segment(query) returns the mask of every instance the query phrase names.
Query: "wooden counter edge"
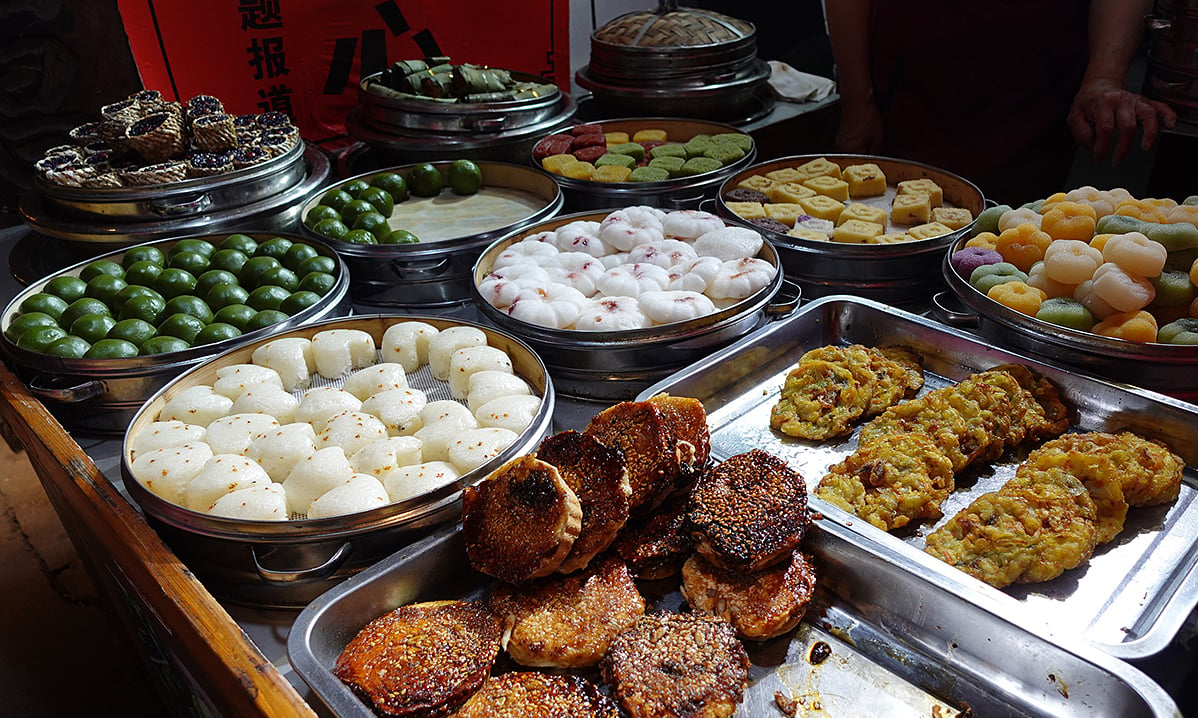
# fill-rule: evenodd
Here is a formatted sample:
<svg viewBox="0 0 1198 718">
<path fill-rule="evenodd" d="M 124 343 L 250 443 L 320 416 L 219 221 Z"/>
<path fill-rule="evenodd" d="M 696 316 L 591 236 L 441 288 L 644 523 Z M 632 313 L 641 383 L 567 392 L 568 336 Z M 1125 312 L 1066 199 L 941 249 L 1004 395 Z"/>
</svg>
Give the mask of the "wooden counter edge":
<svg viewBox="0 0 1198 718">
<path fill-rule="evenodd" d="M 139 621 L 113 592 L 115 577 L 103 575 L 105 571 L 119 571 L 148 611 L 167 629 L 166 648 L 181 663 L 221 714 L 241 716 L 316 716 L 314 711 L 251 642 L 234 620 L 151 529 L 142 516 L 106 478 L 66 430 L 7 368 L 0 364 L 0 414 L 26 450 L 31 463 L 81 557 L 108 604 L 136 642 Z M 145 658 L 145 650 L 139 647 L 138 654 Z"/>
</svg>

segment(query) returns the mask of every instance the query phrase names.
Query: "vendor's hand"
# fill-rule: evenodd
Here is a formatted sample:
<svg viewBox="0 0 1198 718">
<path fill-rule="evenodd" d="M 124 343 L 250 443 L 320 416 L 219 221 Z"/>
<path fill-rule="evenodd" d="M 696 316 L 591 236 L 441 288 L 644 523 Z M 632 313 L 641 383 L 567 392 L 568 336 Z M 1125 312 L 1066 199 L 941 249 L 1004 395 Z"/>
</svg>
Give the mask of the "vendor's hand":
<svg viewBox="0 0 1198 718">
<path fill-rule="evenodd" d="M 1096 160 L 1101 160 L 1113 146 L 1112 163 L 1118 165 L 1125 159 L 1131 147 L 1137 127 L 1142 127 L 1141 149 L 1149 150 L 1155 142 L 1161 126 L 1172 128 L 1176 122 L 1176 113 L 1167 105 L 1128 91 L 1118 82 L 1106 79 L 1092 79 L 1084 82 L 1074 100 L 1067 122 L 1077 142 L 1091 150 Z"/>
<path fill-rule="evenodd" d="M 857 108 L 842 106 L 842 112 L 835 143 L 836 148 L 842 152 L 860 154 L 877 154 L 881 149 L 883 137 L 883 124 L 881 116 L 876 107 L 871 101 Z"/>
</svg>

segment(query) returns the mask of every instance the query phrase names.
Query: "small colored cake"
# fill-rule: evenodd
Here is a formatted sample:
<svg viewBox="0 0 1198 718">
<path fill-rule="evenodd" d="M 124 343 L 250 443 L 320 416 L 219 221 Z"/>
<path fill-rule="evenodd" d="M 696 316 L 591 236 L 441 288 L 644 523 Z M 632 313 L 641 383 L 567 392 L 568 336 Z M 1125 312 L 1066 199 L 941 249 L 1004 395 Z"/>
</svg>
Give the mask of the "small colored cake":
<svg viewBox="0 0 1198 718">
<path fill-rule="evenodd" d="M 593 163 L 576 160 L 573 164 L 568 164 L 562 168 L 561 174 L 572 179 L 588 180 L 592 179 L 595 169 Z"/>
<path fill-rule="evenodd" d="M 687 159 L 680 171 L 680 176 L 690 176 L 714 171 L 720 169 L 723 165 L 720 161 L 707 157 L 700 156 Z"/>
<path fill-rule="evenodd" d="M 842 173 L 839 165 L 825 158 L 821 157 L 810 161 L 798 167 L 798 171 L 804 175 L 808 179 L 821 176 L 830 176 L 839 179 Z"/>
<path fill-rule="evenodd" d="M 608 152 L 597 159 L 594 163 L 597 169 L 598 167 L 613 165 L 626 168 L 630 170 L 637 164 L 636 159 L 629 155 Z"/>
<path fill-rule="evenodd" d="M 891 213 L 891 221 L 896 224 L 908 225 L 929 222 L 931 214 L 931 204 L 930 197 L 924 193 L 896 194 L 893 203 Z"/>
<path fill-rule="evenodd" d="M 793 167 L 787 167 L 766 172 L 765 175 L 779 183 L 800 183 L 804 180 L 809 178 L 797 169 Z"/>
<path fill-rule="evenodd" d="M 634 169 L 629 167 L 611 164 L 606 165 L 596 165 L 591 179 L 595 181 L 604 182 L 622 182 L 629 181 Z"/>
<path fill-rule="evenodd" d="M 795 222 L 798 217 L 806 214 L 801 205 L 797 203 L 770 203 L 763 206 L 766 215 L 786 224 L 787 229 L 793 228 Z"/>
<path fill-rule="evenodd" d="M 820 194 L 842 202 L 846 201 L 849 197 L 848 188 L 848 183 L 835 177 L 825 175 L 808 179 L 803 181 L 803 185 L 815 191 Z"/>
<path fill-rule="evenodd" d="M 667 170 L 657 167 L 644 166 L 633 169 L 629 178 L 630 181 L 639 182 L 646 182 L 663 181 L 670 178 L 670 174 Z"/>
<path fill-rule="evenodd" d="M 668 134 L 666 130 L 662 129 L 650 129 L 639 129 L 632 135 L 632 141 L 637 143 L 650 142 L 664 142 L 668 141 Z"/>
<path fill-rule="evenodd" d="M 679 176 L 686 160 L 681 157 L 661 156 L 659 157 L 654 157 L 649 161 L 648 166 L 654 168 L 662 169 L 667 171 L 671 177 Z"/>
<path fill-rule="evenodd" d="M 563 174 L 566 167 L 579 161 L 576 157 L 566 152 L 561 154 L 549 155 L 542 160 L 542 166 L 546 171 L 557 174 Z"/>
<path fill-rule="evenodd" d="M 796 182 L 787 182 L 771 185 L 765 192 L 770 201 L 782 203 L 796 203 L 801 199 L 817 195 L 815 191 Z"/>
<path fill-rule="evenodd" d="M 653 147 L 649 154 L 651 158 L 664 157 L 677 157 L 686 160 L 687 154 L 685 147 L 680 144 L 665 144 Z"/>
<path fill-rule="evenodd" d="M 730 144 L 739 148 L 747 154 L 753 148 L 753 141 L 750 135 L 740 133 L 718 133 L 711 136 L 711 141 L 720 144 Z"/>
<path fill-rule="evenodd" d="M 612 145 L 623 144 L 631 141 L 630 137 L 627 132 L 617 131 L 604 133 L 605 141 L 608 146 Z"/>
<path fill-rule="evenodd" d="M 855 219 L 847 221 L 836 228 L 833 233 L 832 238 L 835 242 L 860 244 L 867 243 L 873 238 L 883 234 L 885 229 L 884 225 Z"/>
<path fill-rule="evenodd" d="M 817 218 L 835 222 L 839 217 L 844 208 L 844 204 L 830 197 L 820 194 L 811 197 L 800 199 L 798 203 L 802 206 L 807 214 Z"/>
<path fill-rule="evenodd" d="M 968 226 L 973 220 L 972 214 L 968 209 L 962 208 L 938 207 L 932 210 L 931 221 L 938 222 L 955 230 Z"/>
<path fill-rule="evenodd" d="M 645 158 L 645 151 L 643 146 L 634 142 L 628 142 L 608 147 L 608 151 L 617 154 L 624 154 L 633 157 L 638 164 Z"/>
<path fill-rule="evenodd" d="M 923 193 L 928 195 L 932 207 L 938 207 L 942 205 L 943 201 L 943 190 L 937 183 L 930 179 L 926 178 L 921 179 L 900 181 L 897 185 L 897 195 Z"/>
<path fill-rule="evenodd" d="M 792 227 L 775 218 L 767 216 L 754 218 L 749 222 L 758 227 L 783 234 L 787 233 Z"/>
<path fill-rule="evenodd" d="M 789 236 L 816 241 L 821 241 L 826 242 L 831 240 L 830 236 L 826 233 L 821 231 L 811 229 L 799 228 L 794 228 L 787 232 L 788 237 Z"/>
<path fill-rule="evenodd" d="M 756 190 L 761 192 L 765 192 L 775 184 L 775 181 L 763 175 L 758 175 L 754 174 L 747 177 L 741 180 L 737 183 L 738 187 L 746 188 Z"/>
<path fill-rule="evenodd" d="M 952 228 L 938 222 L 931 222 L 910 228 L 906 233 L 913 239 L 921 240 L 944 235 L 953 232 Z"/>
<path fill-rule="evenodd" d="M 853 219 L 857 219 L 885 226 L 887 222 L 887 211 L 881 208 L 862 203 L 856 202 L 847 205 L 845 209 L 837 220 L 837 224 L 842 224 Z"/>
<path fill-rule="evenodd" d="M 869 239 L 869 242 L 875 244 L 892 244 L 910 241 L 912 238 L 905 233 L 885 233 Z"/>
<path fill-rule="evenodd" d="M 886 177 L 876 163 L 863 163 L 849 166 L 845 168 L 842 176 L 849 184 L 849 197 L 865 197 L 880 196 L 886 193 Z"/>
<path fill-rule="evenodd" d="M 697 135 L 682 145 L 688 158 L 701 157 L 709 149 L 715 145 L 708 135 Z"/>
<path fill-rule="evenodd" d="M 726 205 L 728 209 L 744 219 L 751 219 L 765 216 L 764 206 L 761 202 L 739 201 L 726 201 Z"/>
<path fill-rule="evenodd" d="M 746 187 L 737 187 L 730 190 L 724 194 L 724 198 L 725 202 L 754 202 L 759 204 L 763 204 L 770 201 L 769 197 L 764 193 L 760 191 Z"/>
<path fill-rule="evenodd" d="M 722 144 L 713 142 L 712 147 L 703 153 L 703 157 L 709 158 L 720 162 L 721 166 L 733 163 L 743 158 L 746 154 L 740 148 L 730 144 Z"/>
</svg>

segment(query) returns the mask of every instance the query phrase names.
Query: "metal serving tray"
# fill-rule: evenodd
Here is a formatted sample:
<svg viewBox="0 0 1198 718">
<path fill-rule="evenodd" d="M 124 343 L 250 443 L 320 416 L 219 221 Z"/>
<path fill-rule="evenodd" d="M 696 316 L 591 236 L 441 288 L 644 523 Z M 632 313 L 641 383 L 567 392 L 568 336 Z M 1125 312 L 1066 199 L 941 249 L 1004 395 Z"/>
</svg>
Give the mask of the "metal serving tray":
<svg viewBox="0 0 1198 718">
<path fill-rule="evenodd" d="M 927 390 L 961 380 L 971 373 L 1007 362 L 1021 362 L 1052 381 L 1074 411 L 1072 430 L 1130 431 L 1166 442 L 1187 464 L 1179 498 L 1169 505 L 1130 509 L 1124 530 L 1082 565 L 1049 582 L 1017 585 L 999 591 L 922 552 L 924 536 L 983 493 L 994 490 L 1012 476 L 1021 456 L 1005 456 L 976 478 L 962 476 L 957 490 L 944 502 L 942 522 L 891 535 L 815 498 L 811 503 L 830 520 L 876 541 L 885 560 L 910 564 L 931 582 L 951 582 L 956 593 L 970 602 L 992 602 L 1005 617 L 1024 626 L 1052 626 L 1059 634 L 1079 636 L 1112 655 L 1129 660 L 1150 657 L 1167 647 L 1198 601 L 1198 473 L 1198 407 L 1156 393 L 1085 376 L 988 345 L 984 340 L 886 305 L 851 296 L 830 296 L 806 304 L 797 313 L 739 341 L 642 392 L 642 398 L 661 392 L 697 398 L 705 404 L 712 436 L 712 454 L 717 460 L 757 447 L 785 458 L 813 490 L 829 466 L 855 450 L 857 430 L 847 441 L 812 442 L 786 437 L 769 429 L 769 416 L 785 377 L 804 351 L 827 344 L 909 345 L 923 355 Z"/>
<path fill-rule="evenodd" d="M 1140 671 L 1084 643 L 1044 638 L 1004 618 L 985 595 L 975 602 L 963 602 L 956 593 L 965 589 L 951 580 L 927 575 L 903 556 L 889 562 L 875 559 L 888 551 L 874 540 L 830 521 L 822 521 L 809 531 L 802 548 L 815 556 L 819 572 L 818 589 L 803 624 L 786 635 L 747 647 L 751 659 L 750 684 L 737 716 L 783 716 L 775 703 L 775 694 L 794 700 L 807 714 L 902 717 L 975 715 L 982 716 L 1181 716 L 1169 696 Z M 365 624 L 402 604 L 439 599 L 483 597 L 492 580 L 470 568 L 458 526 L 441 531 L 401 551 L 319 597 L 299 614 L 288 636 L 289 662 L 331 712 L 340 717 L 372 718 L 371 709 L 334 676 L 331 669 L 339 653 Z M 680 600 L 674 585 L 665 580 L 640 586 L 651 608 L 676 609 Z M 830 645 L 831 655 L 821 663 L 810 659 L 811 649 L 818 640 Z M 506 660 L 502 655 L 496 669 L 502 670 Z"/>
</svg>

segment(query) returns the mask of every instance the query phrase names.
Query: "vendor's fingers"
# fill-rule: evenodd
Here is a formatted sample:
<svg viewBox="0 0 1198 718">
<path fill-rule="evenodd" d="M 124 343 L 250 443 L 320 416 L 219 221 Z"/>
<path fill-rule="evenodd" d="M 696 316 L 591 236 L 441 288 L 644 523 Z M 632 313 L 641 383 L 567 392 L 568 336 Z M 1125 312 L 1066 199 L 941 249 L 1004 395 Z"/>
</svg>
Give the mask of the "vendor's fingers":
<svg viewBox="0 0 1198 718">
<path fill-rule="evenodd" d="M 1137 121 L 1144 119 L 1137 109 L 1138 97 L 1131 95 L 1125 95 L 1118 104 L 1115 110 L 1115 144 L 1112 156 L 1112 164 L 1119 165 L 1125 159 L 1132 146 L 1138 126 Z"/>
<path fill-rule="evenodd" d="M 1092 148 L 1093 154 L 1096 160 L 1102 160 L 1111 148 L 1114 139 L 1116 127 L 1116 119 L 1114 109 L 1105 105 L 1097 104 L 1092 111 L 1093 116 L 1092 120 L 1094 136 Z"/>
<path fill-rule="evenodd" d="M 1067 117 L 1067 124 L 1075 139 L 1078 144 L 1088 149 L 1092 149 L 1095 138 L 1091 121 L 1080 107 L 1075 106 Z"/>
<path fill-rule="evenodd" d="M 1176 123 L 1176 114 L 1173 109 L 1166 104 L 1158 101 L 1142 98 L 1140 103 L 1137 107 L 1137 114 L 1144 129 L 1141 144 L 1141 148 L 1146 151 L 1150 149 L 1155 144 L 1161 125 L 1167 128 L 1173 128 Z"/>
</svg>

